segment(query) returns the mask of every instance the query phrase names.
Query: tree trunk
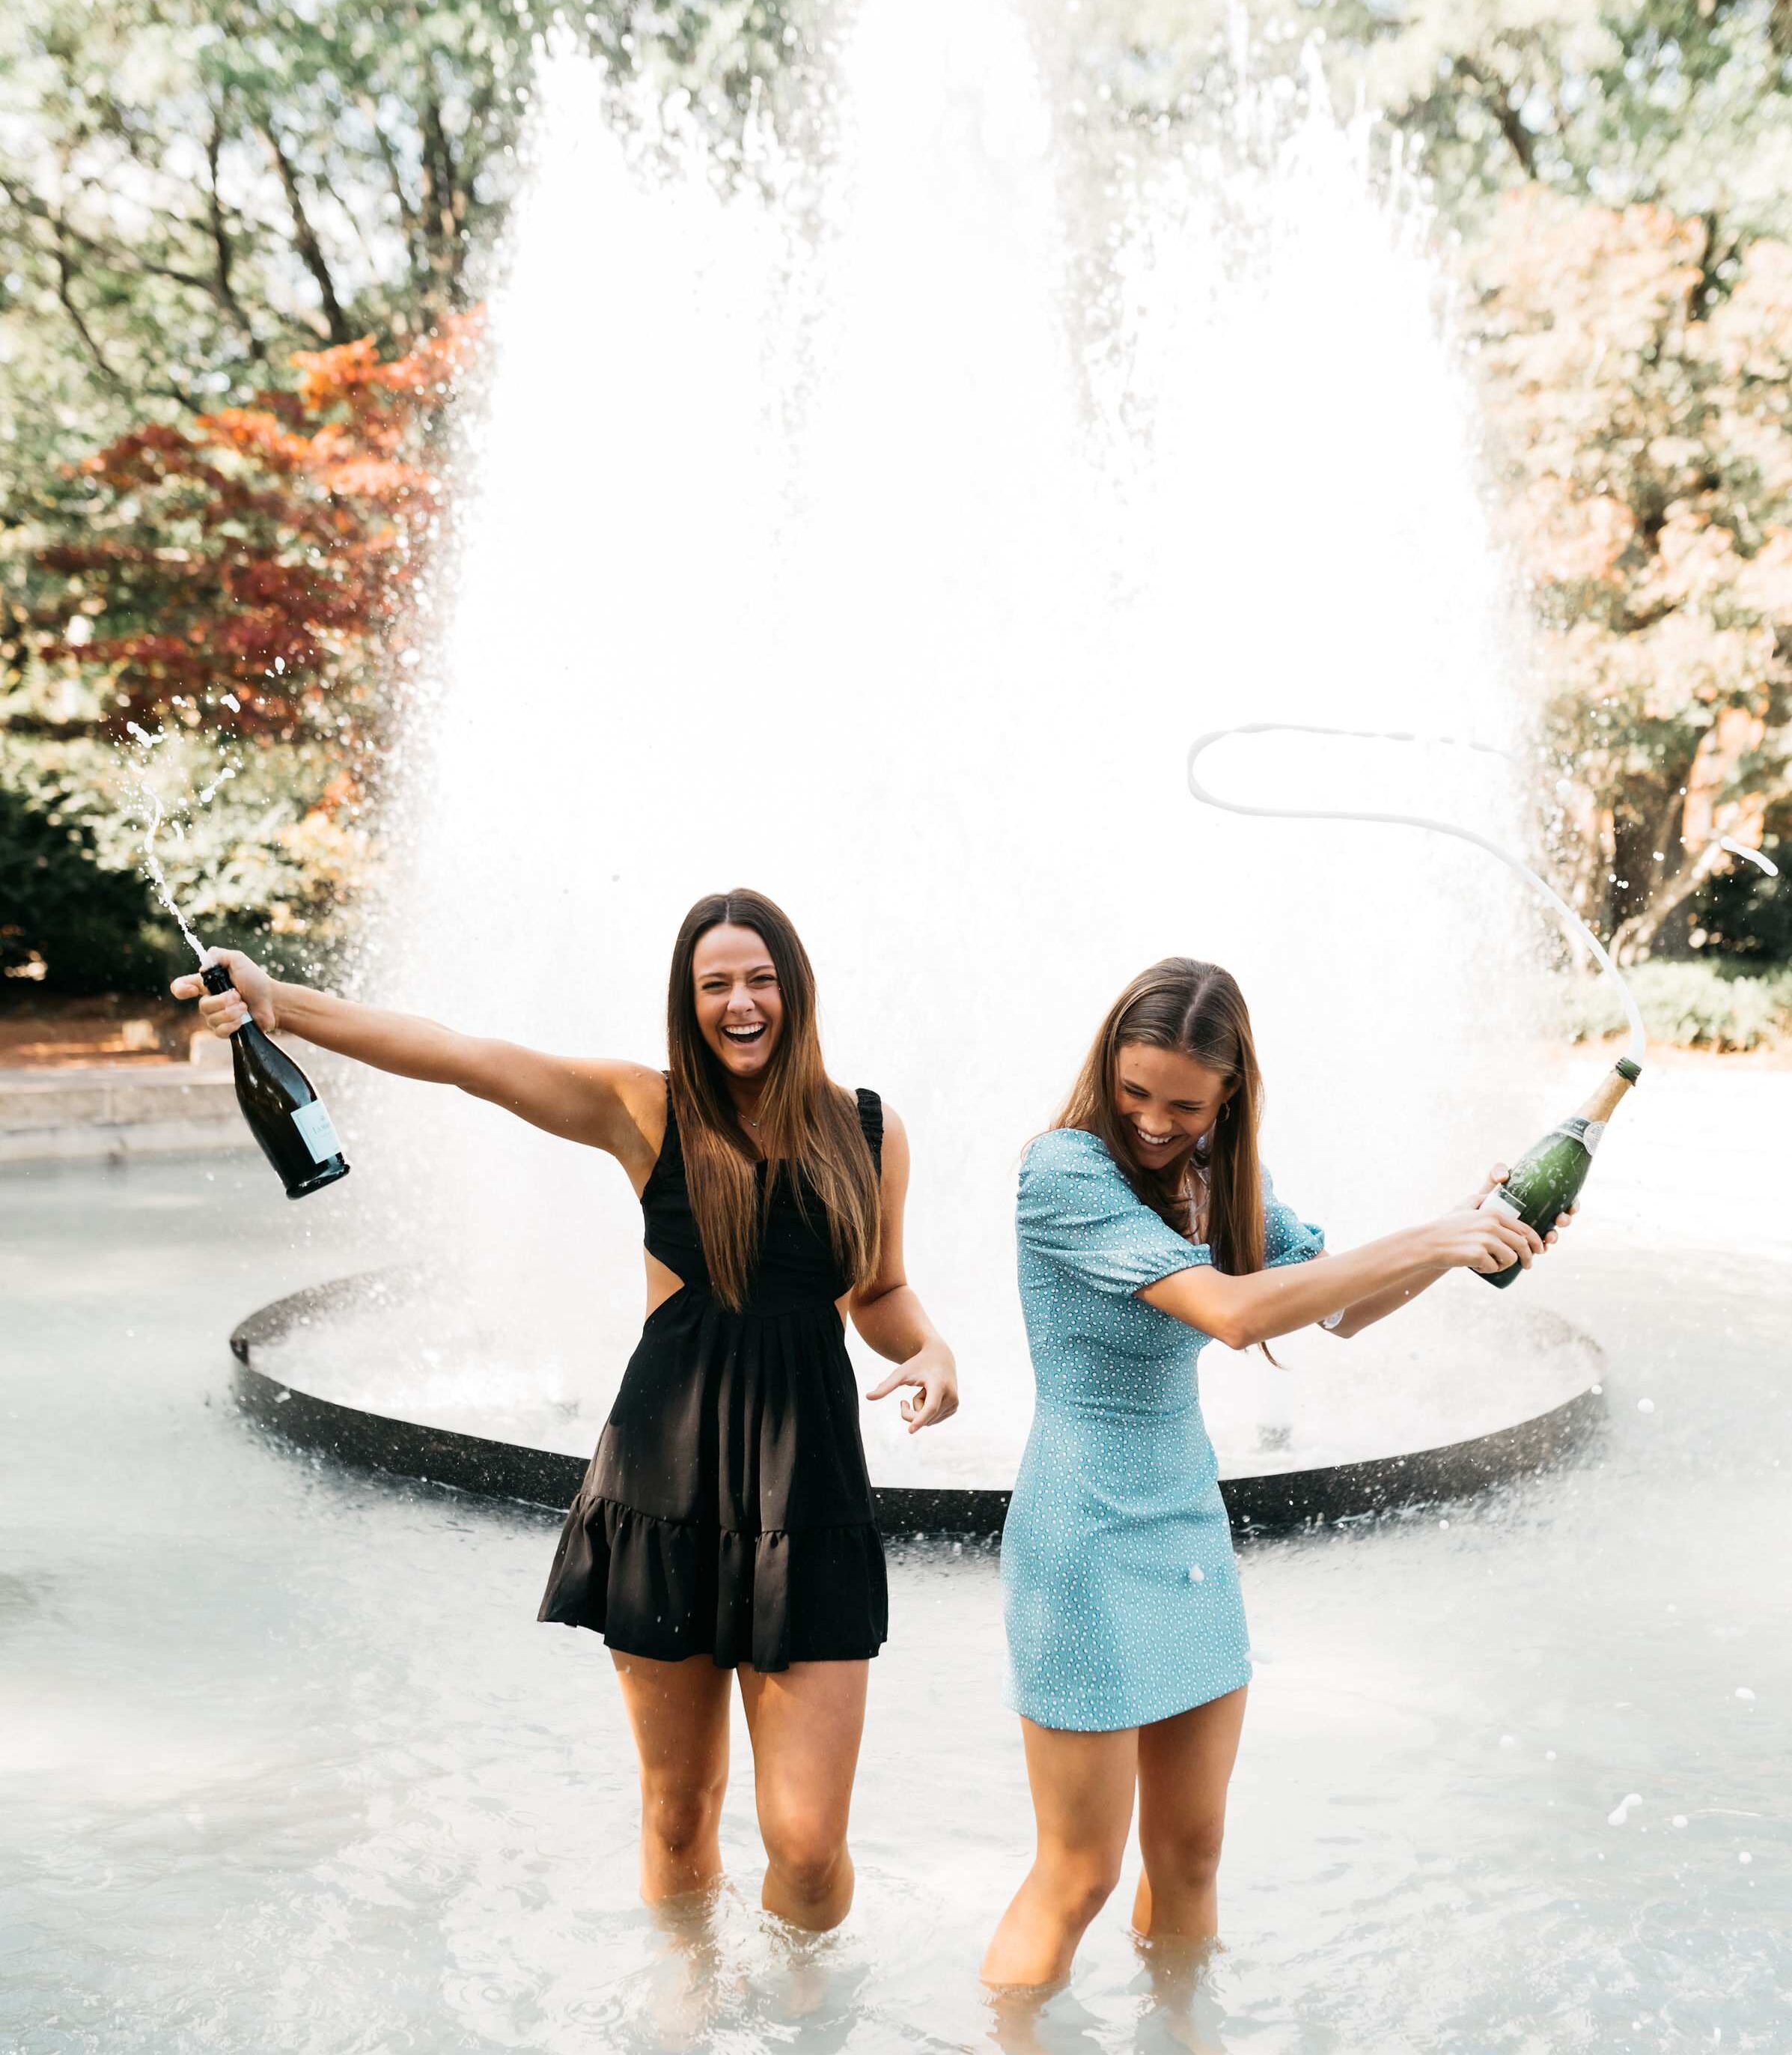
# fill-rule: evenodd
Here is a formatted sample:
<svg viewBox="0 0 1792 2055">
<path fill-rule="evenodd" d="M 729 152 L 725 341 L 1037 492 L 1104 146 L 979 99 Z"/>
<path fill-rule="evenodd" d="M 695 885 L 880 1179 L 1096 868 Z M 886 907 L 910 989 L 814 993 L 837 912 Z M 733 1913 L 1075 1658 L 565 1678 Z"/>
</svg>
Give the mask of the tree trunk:
<svg viewBox="0 0 1792 2055">
<path fill-rule="evenodd" d="M 329 265 L 308 213 L 296 170 L 281 143 L 271 120 L 265 119 L 258 124 L 282 182 L 293 223 L 295 247 L 305 268 L 318 287 L 327 338 L 334 345 L 353 340 L 352 331 L 337 297 Z"/>
<path fill-rule="evenodd" d="M 1664 858 L 1652 865 L 1650 895 L 1643 908 L 1620 925 L 1613 938 L 1613 954 L 1621 964 L 1633 963 L 1645 957 L 1668 920 L 1713 877 L 1730 866 L 1733 858 L 1720 844 L 1726 837 L 1746 846 L 1759 846 L 1764 825 L 1767 795 L 1758 791 L 1727 797 L 1744 760 L 1766 738 L 1766 720 L 1748 707 L 1733 705 L 1721 709 L 1696 751 L 1680 806 L 1679 847 L 1692 852 L 1692 861 L 1666 878 L 1668 841 L 1674 808 L 1671 804 L 1661 827 Z"/>
</svg>

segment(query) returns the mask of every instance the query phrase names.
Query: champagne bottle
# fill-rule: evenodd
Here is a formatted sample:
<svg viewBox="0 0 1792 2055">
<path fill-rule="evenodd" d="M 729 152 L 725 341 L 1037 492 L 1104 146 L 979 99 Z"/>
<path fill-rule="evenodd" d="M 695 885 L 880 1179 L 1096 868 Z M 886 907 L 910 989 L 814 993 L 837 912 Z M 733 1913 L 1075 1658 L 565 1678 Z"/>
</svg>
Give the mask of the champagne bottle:
<svg viewBox="0 0 1792 2055">
<path fill-rule="evenodd" d="M 246 1122 L 291 1199 L 304 1197 L 349 1174 L 349 1167 L 327 1110 L 304 1071 L 251 1018 L 230 1036 L 236 1095 Z M 223 964 L 205 965 L 201 974 L 207 991 L 219 994 L 233 988 L 229 971 Z"/>
<path fill-rule="evenodd" d="M 1518 1159 L 1503 1185 L 1497 1186 L 1482 1203 L 1504 1209 L 1544 1237 L 1578 1197 L 1591 1167 L 1593 1158 L 1612 1112 L 1640 1076 L 1640 1067 L 1629 1057 L 1621 1059 L 1581 1110 L 1559 1124 Z M 1522 1273 L 1522 1265 L 1516 1260 L 1495 1273 L 1481 1273 L 1491 1285 L 1504 1289 Z"/>
</svg>

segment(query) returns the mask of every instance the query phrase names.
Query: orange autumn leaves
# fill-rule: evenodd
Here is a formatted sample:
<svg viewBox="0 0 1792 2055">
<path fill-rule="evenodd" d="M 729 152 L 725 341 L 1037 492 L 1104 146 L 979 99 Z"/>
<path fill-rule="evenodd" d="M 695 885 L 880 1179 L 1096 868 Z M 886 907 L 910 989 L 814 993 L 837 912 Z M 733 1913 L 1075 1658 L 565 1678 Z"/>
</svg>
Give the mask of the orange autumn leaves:
<svg viewBox="0 0 1792 2055">
<path fill-rule="evenodd" d="M 439 452 L 445 412 L 478 346 L 478 318 L 456 318 L 404 357 L 383 363 L 371 337 L 294 358 L 295 388 L 199 417 L 187 428 L 150 424 L 121 438 L 81 466 L 96 492 L 85 536 L 50 546 L 41 562 L 69 581 L 61 641 L 44 649 L 108 673 L 107 727 L 115 732 L 168 722 L 264 740 L 319 736 L 354 754 L 378 736 L 386 667 L 401 634 L 444 510 Z"/>
</svg>

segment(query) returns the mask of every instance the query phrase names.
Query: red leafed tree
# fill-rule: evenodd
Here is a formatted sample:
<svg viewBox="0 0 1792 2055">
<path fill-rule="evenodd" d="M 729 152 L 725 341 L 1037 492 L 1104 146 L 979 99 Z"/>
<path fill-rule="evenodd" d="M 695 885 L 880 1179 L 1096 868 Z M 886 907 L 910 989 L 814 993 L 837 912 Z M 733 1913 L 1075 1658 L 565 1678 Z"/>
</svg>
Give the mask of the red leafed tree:
<svg viewBox="0 0 1792 2055">
<path fill-rule="evenodd" d="M 349 783 L 380 741 L 392 661 L 416 602 L 418 583 L 444 525 L 440 458 L 447 408 L 476 352 L 479 324 L 476 314 L 452 320 L 405 357 L 383 362 L 371 338 L 295 357 L 296 386 L 178 427 L 149 424 L 125 436 L 81 465 L 61 537 L 39 552 L 37 658 L 48 667 L 74 666 L 100 690 L 95 719 L 59 728 L 117 734 L 171 724 L 236 735 L 247 741 L 320 740 L 341 753 Z"/>
</svg>

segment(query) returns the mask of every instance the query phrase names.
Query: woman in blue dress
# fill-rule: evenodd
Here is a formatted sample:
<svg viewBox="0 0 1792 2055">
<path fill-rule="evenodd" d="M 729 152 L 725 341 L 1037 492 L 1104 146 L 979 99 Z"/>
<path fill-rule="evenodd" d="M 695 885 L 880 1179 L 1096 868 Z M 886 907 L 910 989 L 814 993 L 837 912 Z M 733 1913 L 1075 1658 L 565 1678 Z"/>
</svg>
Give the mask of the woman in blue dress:
<svg viewBox="0 0 1792 2055">
<path fill-rule="evenodd" d="M 1315 1323 L 1346 1337 L 1396 1310 L 1453 1267 L 1492 1272 L 1540 1254 L 1545 1243 L 1503 1211 L 1477 1209 L 1503 1169 L 1457 1211 L 1324 1261 L 1323 1236 L 1276 1198 L 1256 1153 L 1262 1087 L 1247 1008 L 1235 981 L 1219 967 L 1172 957 L 1136 978 L 1109 1013 L 1057 1126 L 1031 1144 L 1021 1169 L 1018 1217 L 1020 1286 L 1038 1398 L 1002 1539 L 1011 1706 L 1021 1715 L 1037 1828 L 1037 1857 L 991 1943 L 982 1974 L 991 1986 L 1040 1986 L 1065 1975 L 1080 1937 L 1117 1883 L 1137 1793 L 1144 1871 L 1132 1916 L 1140 1935 L 1205 1940 L 1217 1933 L 1216 1880 L 1227 1784 L 1239 1744 L 1250 1669 L 1244 1613 L 1215 1455 L 1199 1410 L 1197 1360 L 1209 1339 L 1241 1350 Z"/>
</svg>

